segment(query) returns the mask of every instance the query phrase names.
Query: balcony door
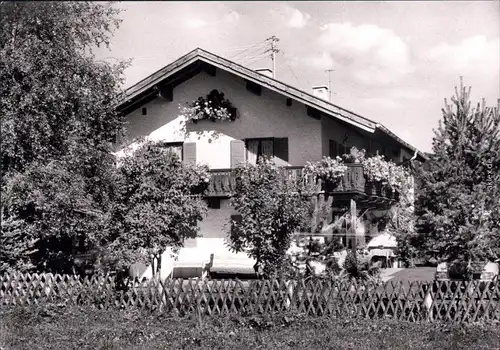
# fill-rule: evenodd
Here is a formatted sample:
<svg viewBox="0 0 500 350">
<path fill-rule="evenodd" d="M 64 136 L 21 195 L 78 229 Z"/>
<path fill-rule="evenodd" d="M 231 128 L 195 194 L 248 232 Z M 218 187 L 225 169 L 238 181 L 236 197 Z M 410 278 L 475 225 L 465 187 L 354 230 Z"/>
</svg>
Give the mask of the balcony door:
<svg viewBox="0 0 500 350">
<path fill-rule="evenodd" d="M 274 161 L 276 165 L 283 166 L 288 165 L 289 154 L 288 153 L 288 138 L 254 138 L 250 139 L 246 139 L 245 143 L 246 153 L 246 161 L 251 164 L 255 165 L 263 158 L 265 157 Z"/>
<path fill-rule="evenodd" d="M 289 166 L 288 138 L 250 138 L 252 139 L 240 140 L 231 140 L 230 147 L 230 160 L 231 168 L 234 168 L 243 162 L 247 162 L 255 165 L 264 156 L 269 157 L 278 166 Z"/>
<path fill-rule="evenodd" d="M 268 159 L 274 159 L 274 144 L 273 139 L 247 139 L 246 142 L 246 147 L 247 151 L 246 156 L 247 162 L 255 166 L 261 159 L 265 157 Z"/>
<path fill-rule="evenodd" d="M 330 158 L 334 158 L 338 156 L 342 156 L 343 154 L 347 154 L 349 150 L 347 148 L 344 144 L 338 143 L 337 141 L 329 139 L 329 154 Z"/>
</svg>

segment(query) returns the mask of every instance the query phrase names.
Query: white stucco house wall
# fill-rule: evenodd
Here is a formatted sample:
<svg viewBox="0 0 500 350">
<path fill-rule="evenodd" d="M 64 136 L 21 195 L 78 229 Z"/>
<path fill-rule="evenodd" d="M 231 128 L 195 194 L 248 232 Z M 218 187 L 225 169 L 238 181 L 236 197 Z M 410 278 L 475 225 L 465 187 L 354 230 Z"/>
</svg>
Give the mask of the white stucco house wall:
<svg viewBox="0 0 500 350">
<path fill-rule="evenodd" d="M 324 156 L 340 155 L 354 146 L 374 155 L 377 151 L 398 163 L 408 160 L 416 154 L 416 149 L 395 135 L 382 125 L 332 104 L 327 99 L 326 87 L 319 87 L 308 92 L 299 90 L 270 77 L 266 72 L 257 72 L 203 50 L 195 49 L 131 87 L 125 92 L 116 109 L 125 115 L 127 123 L 127 139 L 117 150 L 118 157 L 123 156 L 125 147 L 130 146 L 138 137 L 145 137 L 175 147 L 184 161 L 208 165 L 209 169 L 226 171 L 240 162 L 249 160 L 248 149 L 250 143 L 266 142 L 272 149 L 276 163 L 285 166 L 303 167 L 307 162 L 320 160 Z M 186 243 L 175 266 L 197 266 L 208 262 L 212 253 L 215 258 L 215 266 L 218 262 L 231 260 L 234 266 L 252 266 L 253 262 L 242 254 L 236 255 L 229 252 L 224 244 L 231 216 L 238 214 L 229 205 L 229 196 L 221 194 L 206 197 L 210 204 L 207 215 L 199 224 L 201 237 Z M 180 107 L 210 93 L 213 89 L 223 93 L 236 109 L 238 118 L 233 121 L 199 121 L 195 124 L 187 123 L 181 113 Z"/>
</svg>

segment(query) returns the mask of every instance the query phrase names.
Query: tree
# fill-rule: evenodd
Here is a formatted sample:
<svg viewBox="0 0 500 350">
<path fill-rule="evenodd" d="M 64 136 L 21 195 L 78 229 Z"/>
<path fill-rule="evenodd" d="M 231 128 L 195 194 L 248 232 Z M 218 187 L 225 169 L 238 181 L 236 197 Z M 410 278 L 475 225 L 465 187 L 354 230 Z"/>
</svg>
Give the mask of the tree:
<svg viewBox="0 0 500 350">
<path fill-rule="evenodd" d="M 209 180 L 208 169 L 204 166 L 198 166 L 185 164 L 173 153 L 152 142 L 145 142 L 131 155 L 127 156 L 120 160 L 116 185 L 117 196 L 111 211 L 111 219 L 108 229 L 109 233 L 105 234 L 107 240 L 105 252 L 108 258 L 118 261 L 117 268 L 126 267 L 132 263 L 141 262 L 148 263 L 151 255 L 163 252 L 167 247 L 178 248 L 182 246 L 185 238 L 195 238 L 198 232 L 197 222 L 202 220 L 207 208 L 206 204 L 201 197 L 207 187 Z"/>
<path fill-rule="evenodd" d="M 261 271 L 268 276 L 277 273 L 284 264 L 286 259 L 286 253 L 290 246 L 292 233 L 309 225 L 310 212 L 310 203 L 302 188 L 300 181 L 292 180 L 282 176 L 283 172 L 270 161 L 265 160 L 256 165 L 244 164 L 239 166 L 235 171 L 236 181 L 235 192 L 231 200 L 231 205 L 241 216 L 241 220 L 232 220 L 230 235 L 230 248 L 237 252 L 245 252 L 257 261 L 255 267 L 256 272 Z"/>
<path fill-rule="evenodd" d="M 111 145 L 119 139 L 123 129 L 123 118 L 115 113 L 114 102 L 119 93 L 120 77 L 125 66 L 124 62 L 113 65 L 97 61 L 91 50 L 96 46 L 107 45 L 114 29 L 119 24 L 118 11 L 110 6 L 91 2 L 0 2 L 0 52 L 1 164 L 2 218 L 0 238 L 0 257 L 6 266 L 15 261 L 25 267 L 58 266 L 60 248 L 76 236 L 70 227 L 87 229 L 89 237 L 93 236 L 113 201 L 113 175 L 114 161 L 110 155 Z M 38 254 L 24 255 L 42 247 L 45 252 L 43 258 Z M 64 260 L 71 260 L 64 249 Z M 38 248 L 26 242 L 37 242 Z M 53 262 L 45 261 L 54 258 Z"/>
<path fill-rule="evenodd" d="M 433 140 L 433 152 L 427 169 L 419 169 L 419 193 L 416 203 L 417 227 L 424 250 L 436 254 L 440 259 L 450 262 L 460 261 L 465 262 L 476 259 L 483 259 L 500 256 L 499 234 L 500 224 L 498 213 L 500 190 L 500 124 L 499 107 L 487 108 L 484 100 L 472 109 L 470 101 L 470 88 L 466 89 L 461 80 L 460 89 L 456 89 L 455 94 L 450 103 L 446 100 L 442 118 Z"/>
<path fill-rule="evenodd" d="M 107 147 L 116 140 L 122 130 L 122 119 L 117 116 L 113 107 L 113 102 L 119 92 L 120 78 L 125 64 L 112 65 L 96 61 L 92 52 L 92 47 L 108 44 L 113 28 L 118 25 L 117 10 L 108 5 L 89 2 L 2 2 L 0 45 L 0 89 L 2 116 L 2 174 L 11 171 L 22 171 L 26 166 L 35 161 L 45 162 L 71 155 L 84 147 L 107 151 Z"/>
<path fill-rule="evenodd" d="M 69 273 L 73 272 L 75 255 L 90 247 L 95 247 L 99 239 L 99 234 L 105 227 L 106 221 L 105 215 L 95 209 L 92 197 L 85 188 L 85 181 L 79 174 L 70 170 L 65 162 L 55 160 L 45 165 L 32 164 L 22 173 L 18 172 L 6 181 L 5 190 L 2 194 L 2 248 L 4 248 L 1 270 L 13 267 L 19 270 L 38 270 Z"/>
</svg>

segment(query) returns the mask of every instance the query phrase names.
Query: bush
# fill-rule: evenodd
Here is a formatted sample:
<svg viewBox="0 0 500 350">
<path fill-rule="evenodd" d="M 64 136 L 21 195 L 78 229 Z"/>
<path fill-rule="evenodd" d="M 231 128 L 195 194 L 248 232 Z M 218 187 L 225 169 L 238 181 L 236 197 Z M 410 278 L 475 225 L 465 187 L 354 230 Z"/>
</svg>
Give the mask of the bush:
<svg viewBox="0 0 500 350">
<path fill-rule="evenodd" d="M 255 266 L 256 272 L 261 272 L 268 277 L 277 274 L 287 257 L 286 253 L 290 246 L 293 233 L 302 229 L 309 223 L 309 209 L 310 203 L 307 197 L 303 195 L 302 181 L 284 178 L 280 168 L 276 167 L 274 163 L 264 159 L 256 165 L 243 164 L 236 169 L 236 181 L 235 192 L 231 200 L 231 206 L 242 216 L 240 221 L 232 220 L 229 235 L 231 249 L 237 252 L 245 252 L 257 261 Z"/>
<path fill-rule="evenodd" d="M 380 268 L 378 264 L 372 264 L 368 261 L 364 261 L 360 262 L 356 255 L 352 251 L 348 251 L 346 258 L 344 262 L 344 268 L 347 273 L 351 278 L 365 280 L 375 279 L 379 277 L 380 273 Z"/>
<path fill-rule="evenodd" d="M 351 274 L 352 275 L 356 275 L 358 271 L 358 263 L 357 258 L 352 251 L 348 251 L 344 262 L 344 266 L 343 266 L 347 273 Z"/>
<path fill-rule="evenodd" d="M 326 265 L 326 271 L 331 274 L 336 275 L 337 275 L 341 272 L 341 268 L 339 264 L 338 265 L 338 260 L 334 257 L 330 257 L 325 260 Z"/>
<path fill-rule="evenodd" d="M 168 247 L 177 248 L 181 247 L 185 238 L 195 238 L 199 232 L 197 222 L 202 221 L 208 206 L 199 195 L 194 197 L 193 193 L 203 192 L 209 180 L 208 167 L 202 166 L 188 165 L 181 161 L 178 156 L 156 143 L 148 141 L 141 144 L 139 148 L 132 154 L 120 159 L 116 187 L 117 197 L 113 205 L 110 223 L 108 228 L 110 244 L 106 248 L 107 259 L 115 258 L 119 263 L 118 268 L 127 267 L 132 263 L 141 262 L 149 265 L 151 254 L 160 254 Z"/>
</svg>

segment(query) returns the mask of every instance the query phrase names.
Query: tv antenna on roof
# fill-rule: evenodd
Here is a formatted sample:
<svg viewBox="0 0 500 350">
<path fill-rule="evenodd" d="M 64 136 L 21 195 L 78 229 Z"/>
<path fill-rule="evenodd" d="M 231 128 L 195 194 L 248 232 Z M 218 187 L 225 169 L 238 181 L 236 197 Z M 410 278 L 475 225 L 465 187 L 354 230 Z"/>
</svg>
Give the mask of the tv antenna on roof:
<svg viewBox="0 0 500 350">
<path fill-rule="evenodd" d="M 266 40 L 270 41 L 271 49 L 270 47 L 272 63 L 273 67 L 272 72 L 272 77 L 275 78 L 276 74 L 276 58 L 275 54 L 281 51 L 277 48 L 277 43 L 279 40 L 280 39 L 275 36 L 273 34 L 273 36 L 267 39 Z"/>
<path fill-rule="evenodd" d="M 333 69 L 329 69 L 324 72 L 328 72 L 328 81 L 329 97 L 329 102 L 331 102 L 332 101 L 331 96 L 332 96 L 331 83 L 331 72 L 336 71 Z"/>
</svg>

